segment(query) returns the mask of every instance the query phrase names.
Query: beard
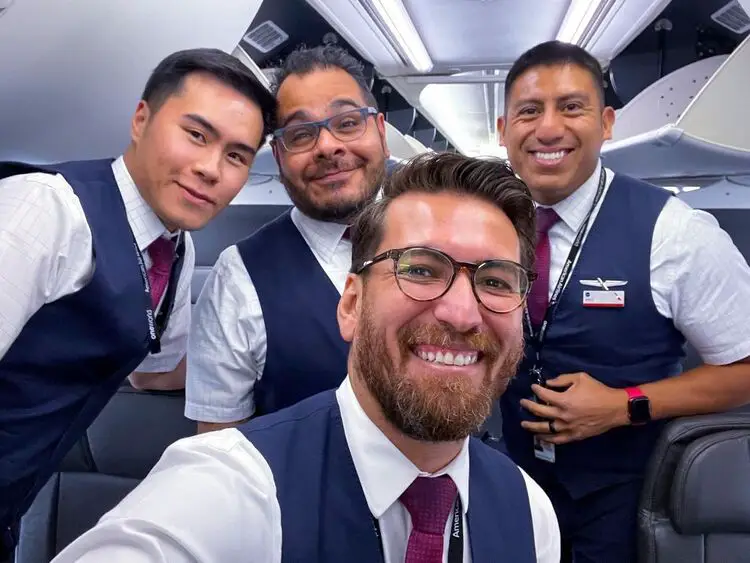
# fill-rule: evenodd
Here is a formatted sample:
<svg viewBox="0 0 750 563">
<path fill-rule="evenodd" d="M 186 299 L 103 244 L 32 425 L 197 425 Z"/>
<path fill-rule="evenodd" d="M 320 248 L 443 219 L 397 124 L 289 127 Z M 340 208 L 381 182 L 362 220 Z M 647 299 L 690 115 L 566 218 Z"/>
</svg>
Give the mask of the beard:
<svg viewBox="0 0 750 563">
<path fill-rule="evenodd" d="M 399 365 L 395 365 L 386 348 L 384 334 L 378 332 L 371 320 L 371 316 L 365 307 L 362 311 L 360 329 L 353 351 L 353 366 L 381 407 L 385 418 L 405 435 L 417 440 L 431 442 L 457 441 L 465 438 L 478 430 L 491 413 L 492 407 L 505 390 L 523 355 L 522 337 L 512 344 L 504 355 L 497 341 L 486 332 L 459 333 L 446 325 L 404 326 L 397 335 L 400 353 Z M 474 379 L 461 374 L 436 376 L 406 375 L 406 364 L 415 344 L 431 344 L 439 346 L 455 345 L 459 343 L 480 351 L 486 371 L 477 390 Z"/>
<path fill-rule="evenodd" d="M 358 215 L 367 204 L 374 200 L 384 180 L 386 171 L 384 162 L 374 166 L 368 166 L 368 162 L 356 157 L 342 159 L 320 163 L 316 168 L 304 181 L 341 170 L 362 169 L 364 177 L 356 194 L 345 199 L 337 196 L 336 192 L 345 186 L 342 184 L 332 184 L 329 189 L 333 197 L 325 203 L 317 202 L 310 197 L 309 192 L 304 185 L 300 186 L 295 184 L 285 175 L 280 170 L 280 181 L 284 186 L 294 206 L 307 216 L 320 221 L 348 224 Z"/>
</svg>

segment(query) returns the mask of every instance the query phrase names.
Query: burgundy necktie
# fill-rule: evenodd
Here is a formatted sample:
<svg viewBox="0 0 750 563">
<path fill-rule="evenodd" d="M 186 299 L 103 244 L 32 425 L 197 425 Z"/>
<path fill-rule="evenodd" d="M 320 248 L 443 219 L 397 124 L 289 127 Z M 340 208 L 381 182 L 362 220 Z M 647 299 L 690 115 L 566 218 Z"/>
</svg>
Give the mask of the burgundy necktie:
<svg viewBox="0 0 750 563">
<path fill-rule="evenodd" d="M 456 500 L 457 490 L 455 483 L 448 475 L 433 478 L 418 477 L 401 496 L 400 500 L 409 512 L 412 520 L 412 529 L 408 542 L 406 553 L 405 563 L 443 563 L 443 548 L 446 523 Z"/>
<path fill-rule="evenodd" d="M 548 230 L 560 219 L 554 209 L 537 207 L 536 212 L 536 230 L 537 234 L 535 267 L 538 277 L 533 283 L 528 298 L 528 310 L 533 327 L 539 327 L 544 319 L 547 309 L 549 292 L 550 248 Z"/>
<path fill-rule="evenodd" d="M 171 239 L 159 237 L 147 248 L 152 264 L 148 271 L 149 282 L 151 287 L 152 308 L 155 311 L 168 284 L 171 270 L 175 256 L 175 242 Z"/>
<path fill-rule="evenodd" d="M 347 226 L 342 235 L 342 240 L 351 240 L 350 229 L 350 227 L 348 227 Z"/>
</svg>

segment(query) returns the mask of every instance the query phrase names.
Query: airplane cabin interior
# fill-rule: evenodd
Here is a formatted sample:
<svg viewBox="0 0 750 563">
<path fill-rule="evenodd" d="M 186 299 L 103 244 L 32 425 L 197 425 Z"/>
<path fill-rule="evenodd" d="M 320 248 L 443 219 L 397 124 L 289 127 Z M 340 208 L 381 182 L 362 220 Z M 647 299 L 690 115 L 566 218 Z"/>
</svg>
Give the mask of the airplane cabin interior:
<svg viewBox="0 0 750 563">
<path fill-rule="evenodd" d="M 556 38 L 583 46 L 597 57 L 605 70 L 606 100 L 618 114 L 613 139 L 603 146 L 602 159 L 608 168 L 653 182 L 691 205 L 713 214 L 747 259 L 750 249 L 750 0 L 290 0 L 180 1 L 0 0 L 0 148 L 0 159 L 43 163 L 119 155 L 144 79 L 160 59 L 178 49 L 210 45 L 234 54 L 268 85 L 279 60 L 300 45 L 335 44 L 343 46 L 365 63 L 372 91 L 387 122 L 387 140 L 394 163 L 426 151 L 453 151 L 472 156 L 505 157 L 496 129 L 496 118 L 503 113 L 504 80 L 511 64 L 526 48 Z M 676 420 L 667 429 L 651 462 L 641 501 L 639 520 L 639 558 L 644 563 L 706 563 L 750 560 L 750 410 Z M 124 385 L 43 490 L 24 519 L 14 563 L 45 563 L 94 523 L 146 475 L 169 443 L 195 432 L 195 424 L 183 417 L 184 396 L 177 392 L 143 392 Z M 250 234 L 291 206 L 268 144 L 259 152 L 244 190 L 214 223 L 194 234 L 197 264 L 191 293 L 195 303 L 208 272 L 223 249 Z M 701 362 L 693 350 L 686 350 L 686 369 Z M 499 411 L 487 424 L 489 432 L 499 433 Z"/>
</svg>

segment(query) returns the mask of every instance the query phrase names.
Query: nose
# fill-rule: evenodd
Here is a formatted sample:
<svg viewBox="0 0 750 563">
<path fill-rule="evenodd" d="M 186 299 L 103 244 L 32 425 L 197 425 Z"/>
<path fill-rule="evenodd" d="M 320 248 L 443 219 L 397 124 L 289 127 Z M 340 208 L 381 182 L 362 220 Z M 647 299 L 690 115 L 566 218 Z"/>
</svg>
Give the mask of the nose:
<svg viewBox="0 0 750 563">
<path fill-rule="evenodd" d="M 536 135 L 539 141 L 544 144 L 553 144 L 561 140 L 565 132 L 564 122 L 562 117 L 555 108 L 546 108 L 537 126 Z"/>
<path fill-rule="evenodd" d="M 326 128 L 321 128 L 317 142 L 315 147 L 316 151 L 316 158 L 323 159 L 328 159 L 334 155 L 339 155 L 345 152 L 344 143 L 340 141 Z"/>
<path fill-rule="evenodd" d="M 207 183 L 212 185 L 218 183 L 220 176 L 220 168 L 223 155 L 221 150 L 214 150 L 208 149 L 203 151 L 199 159 L 195 161 L 193 169 L 195 174 L 201 177 Z"/>
<path fill-rule="evenodd" d="M 465 333 L 475 330 L 482 325 L 482 318 L 479 304 L 473 291 L 470 276 L 467 272 L 461 270 L 456 277 L 453 284 L 445 294 L 435 303 L 434 314 L 437 320 L 446 323 L 458 332 Z"/>
</svg>

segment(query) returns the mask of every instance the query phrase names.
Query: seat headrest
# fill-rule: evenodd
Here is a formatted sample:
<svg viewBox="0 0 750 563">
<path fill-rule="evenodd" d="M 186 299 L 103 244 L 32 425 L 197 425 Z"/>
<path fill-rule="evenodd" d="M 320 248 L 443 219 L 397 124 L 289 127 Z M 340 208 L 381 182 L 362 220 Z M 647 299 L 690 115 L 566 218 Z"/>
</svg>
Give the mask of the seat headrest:
<svg viewBox="0 0 750 563">
<path fill-rule="evenodd" d="M 750 438 L 745 431 L 730 431 L 705 436 L 691 443 L 685 450 L 678 464 L 672 485 L 669 511 L 675 529 L 681 534 L 696 535 L 711 533 L 750 533 Z"/>
<path fill-rule="evenodd" d="M 195 434 L 196 423 L 184 417 L 184 395 L 179 393 L 165 393 L 137 391 L 129 387 L 121 387 L 87 431 L 90 451 L 96 471 L 110 475 L 140 479 L 144 479 L 169 445 L 182 438 Z"/>
</svg>

